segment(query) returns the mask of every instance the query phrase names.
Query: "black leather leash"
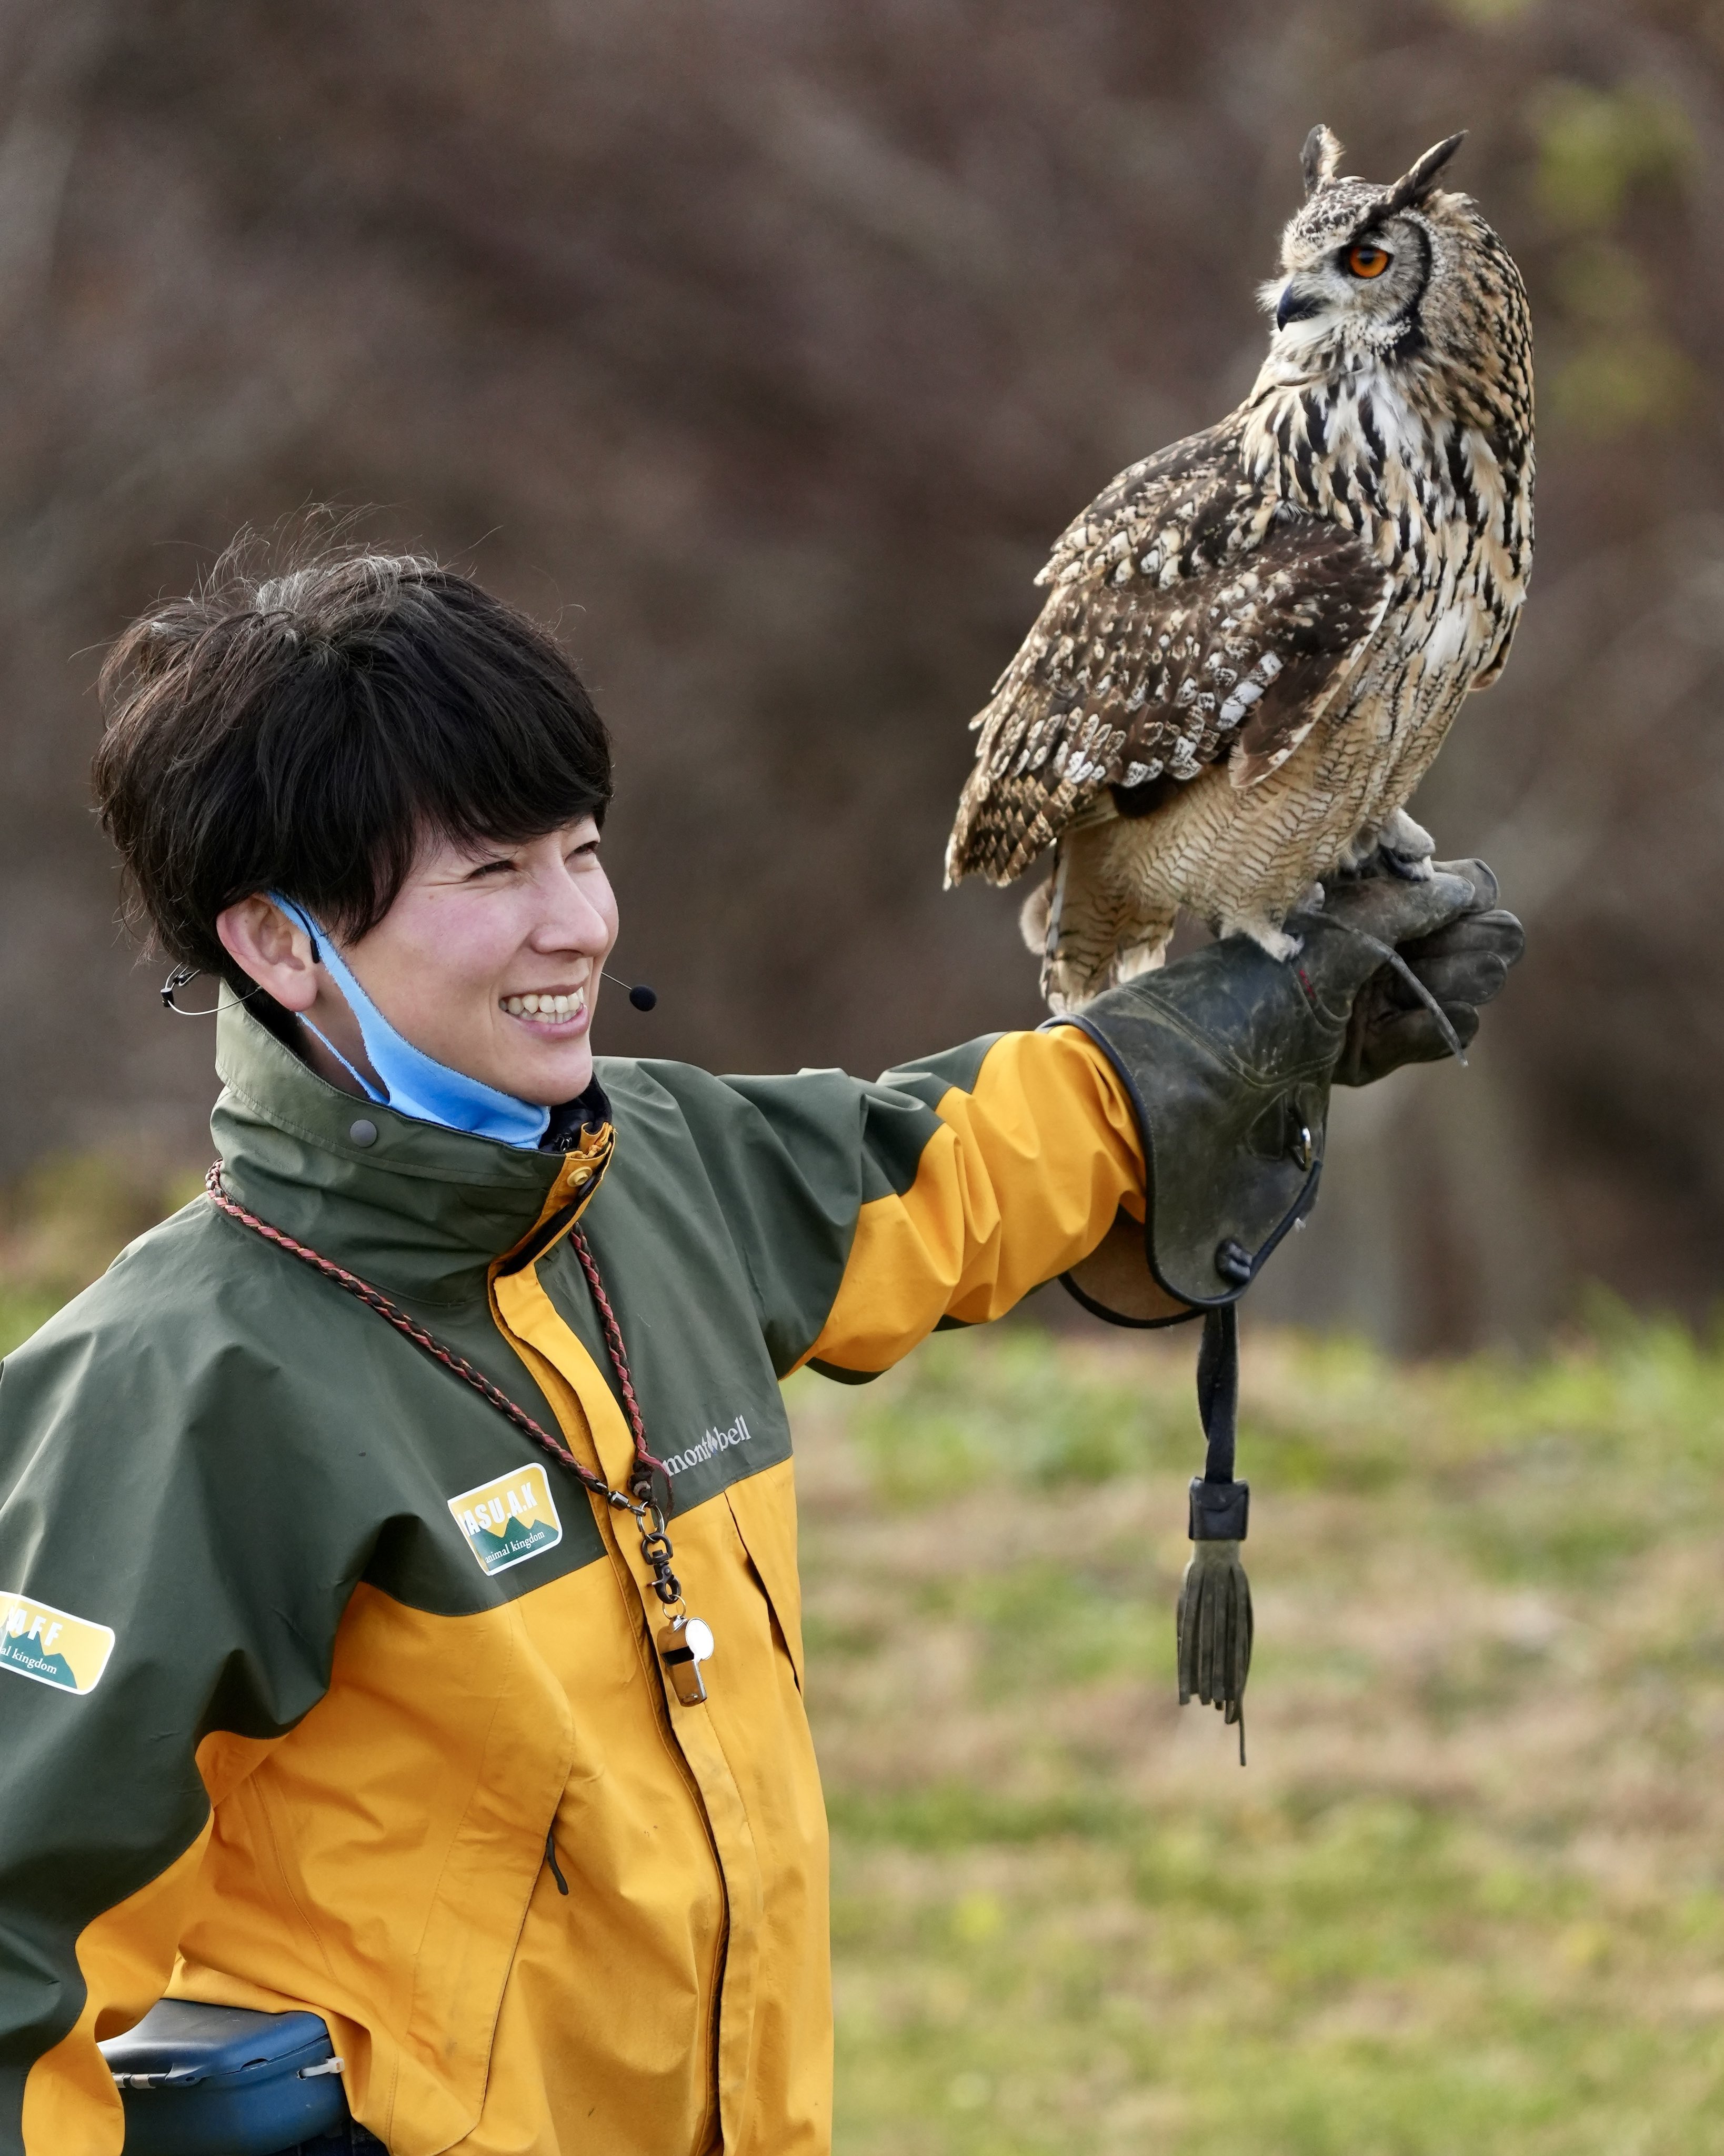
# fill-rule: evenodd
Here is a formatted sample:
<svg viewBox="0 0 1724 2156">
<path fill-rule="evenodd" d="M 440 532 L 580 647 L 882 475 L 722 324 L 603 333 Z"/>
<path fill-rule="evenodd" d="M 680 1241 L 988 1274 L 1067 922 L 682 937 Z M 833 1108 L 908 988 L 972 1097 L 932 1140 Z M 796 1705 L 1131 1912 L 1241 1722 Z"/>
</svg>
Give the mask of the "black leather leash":
<svg viewBox="0 0 1724 2156">
<path fill-rule="evenodd" d="M 1249 1666 L 1254 1626 L 1249 1584 L 1238 1553 L 1248 1530 L 1249 1485 L 1234 1478 L 1239 1389 L 1238 1306 L 1230 1303 L 1207 1312 L 1198 1365 L 1197 1392 L 1207 1445 L 1204 1472 L 1190 1483 L 1188 1532 L 1194 1548 L 1184 1575 L 1176 1616 L 1180 1701 L 1186 1705 L 1193 1697 L 1223 1712 L 1226 1723 L 1239 1725 L 1240 1764 L 1245 1763 L 1243 1697 Z"/>
<path fill-rule="evenodd" d="M 1191 1483 L 1192 1539 L 1244 1538 L 1249 1485 L 1234 1481 L 1239 1386 L 1238 1304 L 1229 1303 L 1206 1312 L 1197 1371 L 1198 1402 L 1207 1443 L 1205 1473 Z"/>
</svg>

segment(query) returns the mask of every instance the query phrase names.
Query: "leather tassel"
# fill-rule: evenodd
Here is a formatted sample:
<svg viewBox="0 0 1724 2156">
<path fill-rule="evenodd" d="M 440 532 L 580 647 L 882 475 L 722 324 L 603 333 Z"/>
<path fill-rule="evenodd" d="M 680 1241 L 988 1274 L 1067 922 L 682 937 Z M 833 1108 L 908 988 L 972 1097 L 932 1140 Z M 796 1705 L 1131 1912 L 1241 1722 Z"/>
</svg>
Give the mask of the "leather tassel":
<svg viewBox="0 0 1724 2156">
<path fill-rule="evenodd" d="M 1226 1724 L 1239 1724 L 1241 1765 L 1245 1762 L 1242 1702 L 1253 1649 L 1254 1620 L 1249 1582 L 1240 1560 L 1237 1539 L 1198 1540 L 1184 1573 L 1177 1614 L 1178 1667 L 1181 1704 L 1194 1699 L 1223 1711 Z"/>
</svg>

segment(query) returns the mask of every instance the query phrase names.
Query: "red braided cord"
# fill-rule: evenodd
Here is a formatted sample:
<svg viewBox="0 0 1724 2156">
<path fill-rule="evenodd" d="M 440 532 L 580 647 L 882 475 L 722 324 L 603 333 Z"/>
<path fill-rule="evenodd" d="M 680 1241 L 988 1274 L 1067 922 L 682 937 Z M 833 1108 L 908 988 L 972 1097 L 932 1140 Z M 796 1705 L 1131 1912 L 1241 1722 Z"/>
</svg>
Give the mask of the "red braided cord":
<svg viewBox="0 0 1724 2156">
<path fill-rule="evenodd" d="M 634 1389 L 621 1329 L 607 1295 L 596 1260 L 582 1229 L 577 1225 L 570 1229 L 570 1240 L 580 1261 L 603 1327 L 608 1353 L 618 1382 L 638 1460 L 648 1468 L 657 1470 L 669 1479 L 668 1469 L 648 1450 L 643 1418 Z"/>
<path fill-rule="evenodd" d="M 571 1452 L 473 1364 L 444 1345 L 373 1286 L 249 1213 L 227 1195 L 221 1183 L 222 1163 L 217 1162 L 208 1170 L 205 1189 L 219 1209 L 259 1235 L 313 1267 L 387 1320 L 395 1328 L 480 1393 L 495 1408 L 574 1475 L 584 1487 L 612 1504 L 625 1502 L 608 1485 L 582 1466 Z M 637 1428 L 636 1450 L 646 1458 L 639 1433 L 638 1407 L 631 1417 Z M 624 1364 L 618 1372 L 633 1407 L 633 1396 Z M 605 1304 L 604 1313 L 611 1327 L 616 1323 Z M 596 1267 L 587 1276 L 596 1280 Z"/>
</svg>

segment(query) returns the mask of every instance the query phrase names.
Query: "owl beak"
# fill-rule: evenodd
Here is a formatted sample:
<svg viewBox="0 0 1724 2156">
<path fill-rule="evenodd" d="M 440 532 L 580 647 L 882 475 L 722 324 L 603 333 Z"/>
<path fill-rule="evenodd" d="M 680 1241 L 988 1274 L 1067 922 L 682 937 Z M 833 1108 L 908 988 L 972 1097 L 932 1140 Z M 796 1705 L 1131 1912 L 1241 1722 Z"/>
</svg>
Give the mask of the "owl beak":
<svg viewBox="0 0 1724 2156">
<path fill-rule="evenodd" d="M 1289 323 L 1308 318 L 1319 311 L 1321 302 L 1318 296 L 1306 290 L 1301 290 L 1296 280 L 1290 279 L 1282 290 L 1275 308 L 1275 320 L 1277 331 L 1285 328 Z"/>
</svg>

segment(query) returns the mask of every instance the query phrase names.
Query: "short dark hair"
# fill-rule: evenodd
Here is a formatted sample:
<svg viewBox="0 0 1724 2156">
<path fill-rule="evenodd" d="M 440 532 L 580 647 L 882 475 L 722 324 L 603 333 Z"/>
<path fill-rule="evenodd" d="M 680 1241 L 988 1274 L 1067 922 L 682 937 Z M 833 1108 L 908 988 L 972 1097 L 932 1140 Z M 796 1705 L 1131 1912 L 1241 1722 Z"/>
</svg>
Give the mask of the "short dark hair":
<svg viewBox="0 0 1724 2156">
<path fill-rule="evenodd" d="M 108 654 L 99 684 L 107 722 L 92 771 L 101 821 L 125 860 L 132 915 L 141 909 L 170 957 L 247 986 L 215 934 L 218 915 L 247 896 L 274 890 L 296 899 L 343 940 L 361 937 L 387 912 L 427 839 L 515 844 L 603 811 L 613 792 L 609 737 L 576 671 L 550 634 L 469 578 L 428 559 L 341 549 L 299 558 L 272 575 L 249 568 L 244 549 L 232 550 L 195 594 L 157 606 L 133 623 Z"/>
</svg>

